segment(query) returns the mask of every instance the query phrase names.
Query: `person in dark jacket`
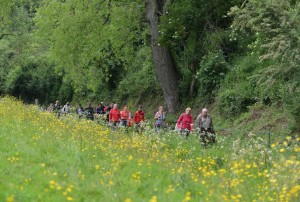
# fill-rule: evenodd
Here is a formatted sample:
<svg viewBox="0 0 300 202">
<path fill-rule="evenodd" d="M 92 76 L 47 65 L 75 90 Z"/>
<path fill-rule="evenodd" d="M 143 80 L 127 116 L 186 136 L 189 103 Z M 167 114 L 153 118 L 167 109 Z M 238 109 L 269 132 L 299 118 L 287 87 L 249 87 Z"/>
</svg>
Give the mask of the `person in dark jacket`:
<svg viewBox="0 0 300 202">
<path fill-rule="evenodd" d="M 91 103 L 89 103 L 89 105 L 85 110 L 87 114 L 87 119 L 89 119 L 93 121 L 94 119 L 94 110 Z"/>
<path fill-rule="evenodd" d="M 58 114 L 56 115 L 59 117 L 60 117 L 61 111 L 61 106 L 58 100 L 57 100 L 54 105 L 53 108 L 53 112 Z"/>
</svg>

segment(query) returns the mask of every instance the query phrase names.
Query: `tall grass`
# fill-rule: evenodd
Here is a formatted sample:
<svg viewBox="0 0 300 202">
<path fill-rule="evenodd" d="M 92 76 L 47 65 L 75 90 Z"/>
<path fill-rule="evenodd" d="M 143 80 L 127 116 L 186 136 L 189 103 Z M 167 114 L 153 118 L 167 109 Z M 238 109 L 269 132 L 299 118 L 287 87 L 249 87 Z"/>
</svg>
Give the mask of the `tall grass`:
<svg viewBox="0 0 300 202">
<path fill-rule="evenodd" d="M 262 138 L 252 133 L 246 139 L 236 139 L 232 137 L 217 137 L 219 142 L 206 148 L 202 147 L 197 137 L 193 135 L 188 138 L 183 138 L 172 132 L 157 134 L 148 129 L 141 135 L 131 131 L 112 131 L 95 123 L 67 116 L 59 119 L 53 114 L 39 111 L 35 106 L 25 106 L 20 102 L 11 98 L 5 97 L 0 100 L 0 201 L 137 201 L 282 201 L 299 201 L 300 181 L 299 137 L 287 137 L 284 141 L 276 142 L 269 149 Z"/>
</svg>

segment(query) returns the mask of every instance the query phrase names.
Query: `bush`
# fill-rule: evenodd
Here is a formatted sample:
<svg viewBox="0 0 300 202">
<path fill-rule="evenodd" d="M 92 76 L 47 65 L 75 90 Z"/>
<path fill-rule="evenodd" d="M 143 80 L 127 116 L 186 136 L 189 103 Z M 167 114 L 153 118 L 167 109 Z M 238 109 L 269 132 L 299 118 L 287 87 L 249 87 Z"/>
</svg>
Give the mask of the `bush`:
<svg viewBox="0 0 300 202">
<path fill-rule="evenodd" d="M 157 95 L 162 94 L 154 69 L 153 64 L 151 63 L 146 59 L 145 63 L 137 67 L 130 70 L 126 75 L 118 84 L 116 91 L 117 96 L 119 100 L 120 101 L 128 99 L 129 97 L 134 98 L 140 97 L 149 94 L 153 95 Z"/>
<path fill-rule="evenodd" d="M 295 126 L 295 130 L 299 130 L 300 128 L 300 88 L 299 83 L 291 83 L 291 84 L 283 86 L 282 87 L 283 103 L 285 108 L 289 111 L 295 120 L 296 125 Z"/>
<path fill-rule="evenodd" d="M 251 76 L 259 69 L 262 68 L 262 64 L 257 62 L 257 56 L 253 55 L 249 55 L 251 56 L 242 57 L 236 60 L 233 65 L 229 72 L 225 77 L 223 81 L 216 97 L 217 108 L 223 118 L 232 118 L 236 117 L 242 113 L 247 111 L 249 106 L 253 104 L 258 101 L 256 89 L 257 89 L 256 82 Z"/>
<path fill-rule="evenodd" d="M 70 84 L 62 83 L 62 77 L 57 75 L 53 71 L 53 65 L 49 63 L 44 63 L 41 59 L 36 61 L 29 61 L 21 66 L 17 66 L 11 69 L 7 75 L 4 87 L 5 92 L 13 96 L 20 98 L 24 101 L 28 103 L 33 103 L 35 99 L 39 99 L 40 104 L 44 104 L 55 101 L 59 96 L 59 99 L 72 98 L 72 90 Z M 70 90 L 66 91 L 66 84 Z"/>
<path fill-rule="evenodd" d="M 223 54 L 222 51 L 218 51 L 220 52 L 210 53 L 204 56 L 203 57 L 200 64 L 200 68 L 198 72 L 197 73 L 197 78 L 199 82 L 200 85 L 198 95 L 199 95 L 206 100 L 210 100 L 214 98 L 217 91 L 221 82 L 225 75 L 228 69 L 228 65 L 226 62 Z"/>
<path fill-rule="evenodd" d="M 247 111 L 249 106 L 253 105 L 256 101 L 256 99 L 253 95 L 252 89 L 246 84 L 248 83 L 243 83 L 245 84 L 237 86 L 234 88 L 225 90 L 220 92 L 217 98 L 217 106 L 221 116 L 225 118 L 234 118 L 241 114 L 242 113 Z"/>
</svg>

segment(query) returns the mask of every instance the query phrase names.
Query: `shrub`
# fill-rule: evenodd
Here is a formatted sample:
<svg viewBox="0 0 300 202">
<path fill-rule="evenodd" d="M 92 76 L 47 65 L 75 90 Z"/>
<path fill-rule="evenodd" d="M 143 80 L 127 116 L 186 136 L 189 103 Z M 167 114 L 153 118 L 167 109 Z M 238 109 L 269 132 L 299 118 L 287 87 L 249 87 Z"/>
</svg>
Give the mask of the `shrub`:
<svg viewBox="0 0 300 202">
<path fill-rule="evenodd" d="M 249 106 L 255 103 L 257 99 L 253 96 L 253 92 L 251 88 L 246 82 L 242 85 L 239 85 L 234 88 L 225 90 L 220 92 L 217 98 L 217 104 L 218 110 L 223 118 L 232 118 L 236 117 L 242 113 L 247 111 Z"/>
<path fill-rule="evenodd" d="M 210 53 L 204 56 L 203 57 L 200 64 L 200 68 L 198 72 L 197 73 L 197 78 L 199 82 L 200 85 L 198 94 L 202 97 L 209 98 L 204 100 L 211 100 L 215 95 L 224 76 L 228 69 L 228 65 L 226 62 L 223 54 L 222 51 L 219 51 L 217 52 Z"/>
<path fill-rule="evenodd" d="M 281 88 L 282 89 L 283 101 L 284 106 L 291 114 L 295 120 L 296 125 L 295 126 L 295 130 L 299 130 L 300 128 L 300 88 L 299 83 L 292 83 L 287 85 L 286 85 Z"/>
</svg>

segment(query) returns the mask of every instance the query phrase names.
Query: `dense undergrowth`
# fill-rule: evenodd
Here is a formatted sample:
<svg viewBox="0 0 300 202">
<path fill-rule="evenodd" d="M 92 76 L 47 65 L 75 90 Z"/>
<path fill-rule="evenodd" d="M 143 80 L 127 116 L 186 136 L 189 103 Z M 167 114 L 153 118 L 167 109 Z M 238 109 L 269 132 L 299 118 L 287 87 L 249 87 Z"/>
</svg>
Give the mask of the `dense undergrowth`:
<svg viewBox="0 0 300 202">
<path fill-rule="evenodd" d="M 105 127 L 90 121 L 80 120 L 72 116 L 63 116 L 60 120 L 53 114 L 46 112 L 41 112 L 34 106 L 26 106 L 22 103 L 11 98 L 5 97 L 0 100 L 0 158 L 1 164 L 0 171 L 0 201 L 144 201 L 290 201 L 298 201 L 300 189 L 300 171 L 299 146 L 300 138 L 296 136 L 284 136 L 273 137 L 272 142 L 269 149 L 266 137 L 251 132 L 242 138 L 233 135 L 223 136 L 219 135 L 217 143 L 206 148 L 202 147 L 197 137 L 193 134 L 188 138 L 183 138 L 173 131 L 166 131 L 159 134 L 154 133 L 149 125 L 142 134 L 138 134 L 131 130 L 122 130 L 112 131 Z"/>
</svg>

